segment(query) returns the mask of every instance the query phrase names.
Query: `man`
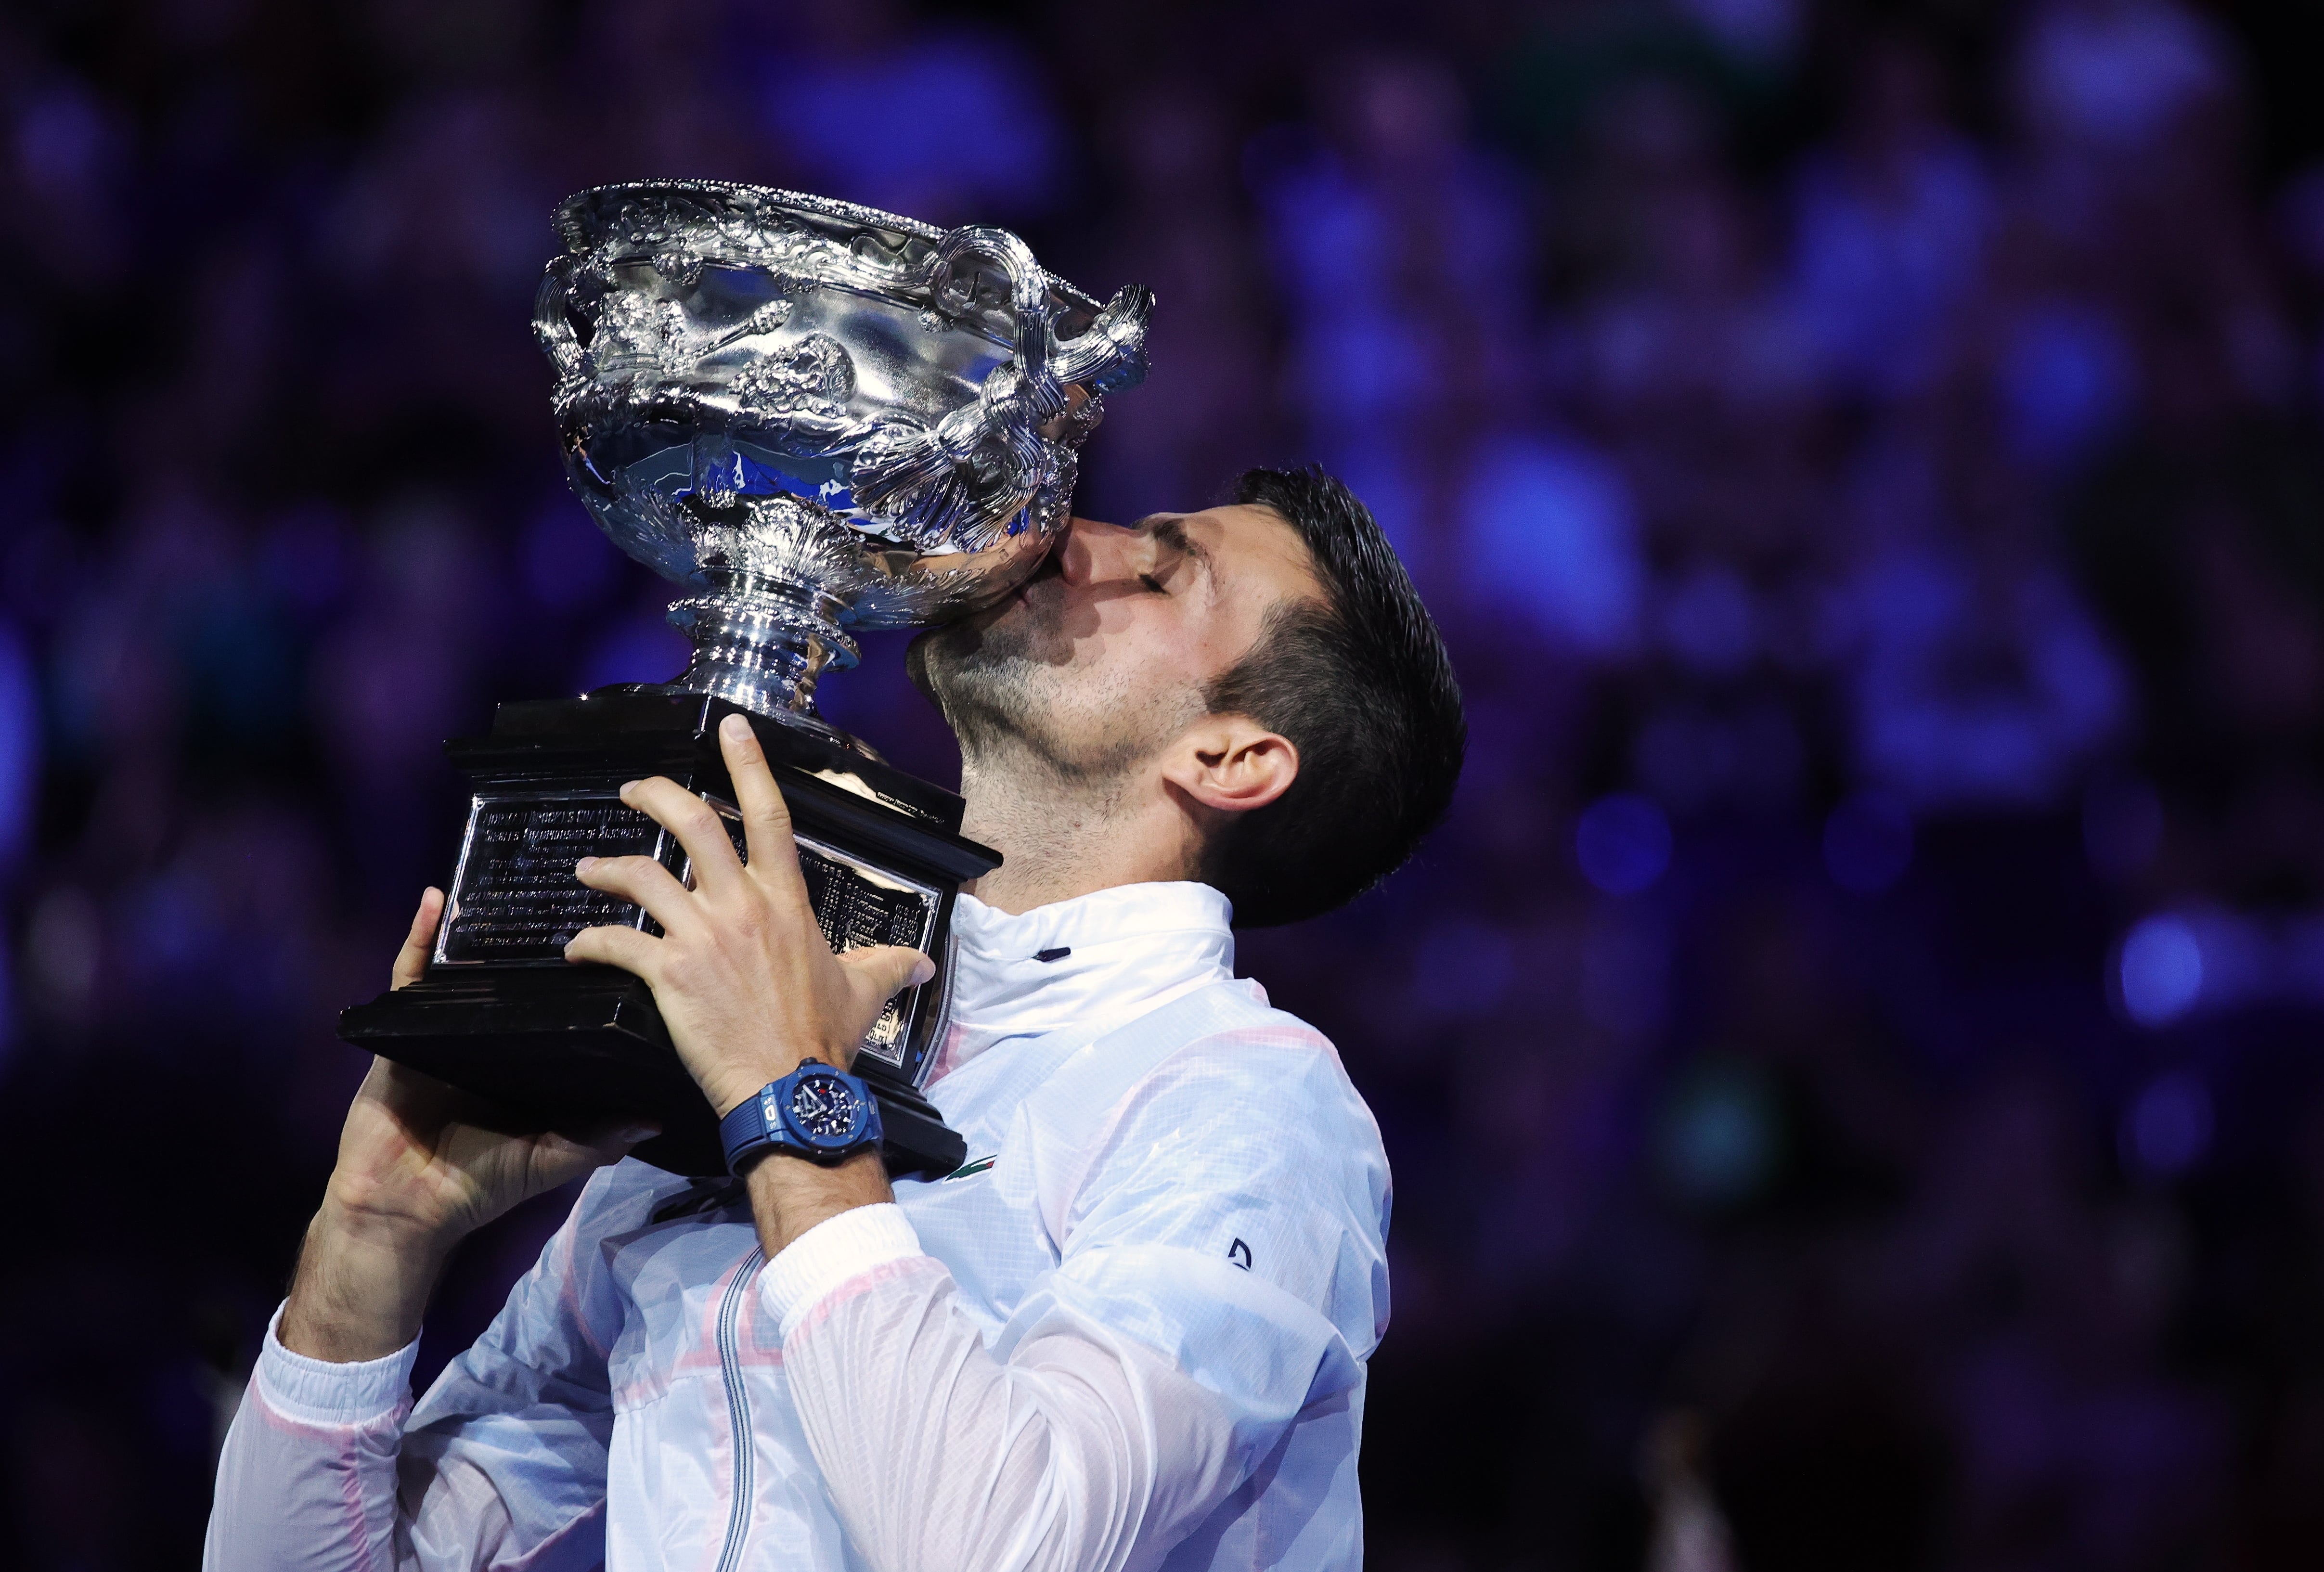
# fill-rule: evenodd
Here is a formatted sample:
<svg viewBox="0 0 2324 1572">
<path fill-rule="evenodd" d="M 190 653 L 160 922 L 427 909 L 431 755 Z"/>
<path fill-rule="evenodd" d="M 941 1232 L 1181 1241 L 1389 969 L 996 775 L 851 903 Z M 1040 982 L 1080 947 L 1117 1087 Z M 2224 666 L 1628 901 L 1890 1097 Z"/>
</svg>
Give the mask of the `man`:
<svg viewBox="0 0 2324 1572">
<path fill-rule="evenodd" d="M 1232 976 L 1230 904 L 1245 923 L 1285 923 L 1337 906 L 1396 868 L 1447 804 L 1465 740 L 1459 693 L 1436 630 L 1369 513 L 1320 472 L 1250 471 L 1232 506 L 1122 528 L 1077 519 L 1041 572 L 1000 605 L 916 641 L 912 672 L 960 737 L 968 832 L 1007 857 L 960 905 L 952 1011 L 929 1095 L 969 1143 L 972 1161 L 945 1181 L 889 1182 L 873 1152 L 825 1166 L 779 1150 L 747 1166 L 740 1187 L 689 1182 L 621 1156 L 642 1135 L 505 1136 L 470 1123 L 448 1089 L 379 1061 L 350 1109 L 336 1168 L 223 1456 L 207 1556 L 213 1568 L 877 1568 L 1356 1567 L 1362 1553 L 1356 1470 L 1366 1360 L 1387 1321 L 1388 1172 L 1375 1126 L 1324 1040 Z M 745 863 L 701 801 L 666 779 L 630 784 L 623 797 L 678 834 L 695 860 L 694 889 L 642 858 L 583 862 L 583 879 L 642 904 L 664 932 L 595 928 L 574 939 L 571 959 L 627 967 L 649 981 L 681 1056 L 722 1116 L 812 1057 L 843 1067 L 887 997 L 932 964 L 908 950 L 829 952 L 807 908 L 781 800 L 746 725 L 721 731 L 748 836 Z M 526 1197 L 595 1168 L 572 1214 L 485 1336 L 412 1409 L 406 1386 L 423 1306 L 456 1240 Z M 394 974 L 417 979 L 442 899 L 428 892 Z"/>
</svg>

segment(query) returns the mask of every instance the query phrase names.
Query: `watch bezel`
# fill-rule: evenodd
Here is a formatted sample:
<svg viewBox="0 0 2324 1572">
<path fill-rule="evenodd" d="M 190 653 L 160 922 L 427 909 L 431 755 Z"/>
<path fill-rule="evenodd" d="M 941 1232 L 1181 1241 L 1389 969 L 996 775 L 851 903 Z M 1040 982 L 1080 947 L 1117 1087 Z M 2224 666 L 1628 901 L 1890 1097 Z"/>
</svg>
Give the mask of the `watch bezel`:
<svg viewBox="0 0 2324 1572">
<path fill-rule="evenodd" d="M 803 1065 L 767 1089 L 783 1089 L 775 1104 L 779 1126 L 789 1142 L 821 1154 L 841 1153 L 863 1143 L 869 1133 L 871 1100 L 865 1089 L 853 1077 L 828 1065 Z M 831 1082 L 848 1097 L 853 1116 L 844 1134 L 835 1136 L 819 1135 L 805 1126 L 794 1108 L 795 1101 L 809 1082 Z"/>
</svg>

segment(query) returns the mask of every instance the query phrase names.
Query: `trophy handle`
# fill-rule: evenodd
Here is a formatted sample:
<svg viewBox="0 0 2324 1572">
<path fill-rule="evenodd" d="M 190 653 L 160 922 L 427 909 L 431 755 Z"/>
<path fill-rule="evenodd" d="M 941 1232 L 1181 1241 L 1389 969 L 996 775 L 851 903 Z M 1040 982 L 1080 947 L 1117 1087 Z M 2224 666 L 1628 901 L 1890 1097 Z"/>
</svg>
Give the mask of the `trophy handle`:
<svg viewBox="0 0 2324 1572">
<path fill-rule="evenodd" d="M 536 342 L 551 363 L 560 384 L 583 375 L 584 351 L 577 334 L 565 310 L 571 297 L 572 278 L 579 259 L 569 254 L 560 254 L 550 261 L 536 292 L 531 324 Z"/>
<path fill-rule="evenodd" d="M 989 226 L 964 226 L 947 232 L 931 256 L 929 280 L 932 301 L 956 315 L 966 315 L 973 306 L 972 291 L 961 283 L 960 263 L 975 259 L 995 263 L 1008 280 L 1010 307 L 1017 324 L 1016 353 L 1010 367 L 1017 373 L 1018 387 L 994 395 L 994 375 L 988 372 L 980 405 L 999 414 L 1031 416 L 1037 427 L 1063 412 L 1066 402 L 1063 389 L 1048 365 L 1056 346 L 1053 327 L 1056 308 L 1050 298 L 1052 281 L 1020 238 L 1009 231 Z"/>
<path fill-rule="evenodd" d="M 1128 285 L 1120 290 L 1083 333 L 1060 347 L 1050 369 L 1060 384 L 1084 386 L 1093 402 L 1109 391 L 1138 386 L 1147 375 L 1145 339 L 1156 298 L 1152 290 L 1141 285 Z"/>
<path fill-rule="evenodd" d="M 931 256 L 928 275 L 932 303 L 964 316 L 973 301 L 959 280 L 962 262 L 988 261 L 1005 277 L 1018 330 L 1013 357 L 987 373 L 975 403 L 952 412 L 934 427 L 890 427 L 875 433 L 861 446 L 852 465 L 851 488 L 857 503 L 892 516 L 931 543 L 948 539 L 974 553 L 1024 527 L 1019 517 L 1043 487 L 1071 483 L 1074 448 L 1100 420 L 1104 391 L 1134 385 L 1145 374 L 1144 337 L 1154 296 L 1141 286 L 1120 290 L 1084 333 L 1062 346 L 1056 337 L 1053 282 L 1020 238 L 998 227 L 965 226 L 947 232 Z M 1066 393 L 1070 384 L 1084 387 L 1089 399 L 1075 409 Z M 984 476 L 977 474 L 979 455 L 986 458 Z"/>
</svg>

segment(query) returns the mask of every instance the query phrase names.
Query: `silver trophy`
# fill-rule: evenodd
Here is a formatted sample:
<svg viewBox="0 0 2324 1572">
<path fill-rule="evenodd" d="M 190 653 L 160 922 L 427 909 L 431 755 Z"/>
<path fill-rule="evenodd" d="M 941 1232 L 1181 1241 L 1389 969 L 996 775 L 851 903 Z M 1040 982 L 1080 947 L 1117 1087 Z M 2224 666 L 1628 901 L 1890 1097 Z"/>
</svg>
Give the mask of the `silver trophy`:
<svg viewBox="0 0 2324 1572">
<path fill-rule="evenodd" d="M 855 661 L 849 629 L 912 627 L 954 619 L 1006 593 L 1033 570 L 1066 521 L 1079 446 L 1102 416 L 1104 393 L 1142 381 L 1149 290 L 1125 288 L 1103 308 L 1043 270 L 1016 234 L 986 226 L 941 231 L 893 215 L 796 193 L 720 183 L 650 182 L 595 188 L 567 199 L 556 215 L 567 252 L 549 264 L 537 301 L 534 332 L 558 372 L 554 403 L 571 481 L 606 533 L 630 555 L 703 593 L 677 603 L 671 619 L 696 641 L 694 663 L 668 691 L 709 694 L 835 737 L 814 715 L 813 689 L 825 667 Z"/>
<path fill-rule="evenodd" d="M 583 926 L 649 918 L 571 878 L 580 856 L 654 854 L 685 878 L 684 853 L 657 824 L 619 804 L 620 783 L 665 773 L 732 811 L 714 730 L 733 710 L 751 715 L 791 809 L 812 900 L 834 947 L 899 942 L 941 955 L 958 886 L 999 864 L 997 854 L 960 836 L 961 800 L 894 768 L 815 712 L 817 680 L 857 660 L 852 629 L 913 627 L 963 616 L 1009 592 L 1038 565 L 1067 522 L 1078 447 L 1102 418 L 1105 394 L 1141 380 L 1150 291 L 1127 287 L 1103 308 L 1041 268 L 1019 236 L 987 226 L 947 230 L 823 198 L 720 182 L 654 181 L 593 188 L 566 200 L 555 215 L 565 252 L 549 263 L 535 306 L 534 332 L 557 372 L 553 404 L 571 483 L 616 545 L 691 590 L 669 615 L 695 643 L 687 670 L 669 683 L 625 684 L 574 700 L 502 703 L 491 735 L 447 745 L 473 784 L 471 810 L 429 970 L 423 981 L 344 1013 L 341 1035 L 485 1097 L 514 1120 L 552 1124 L 651 1116 L 666 1133 L 639 1154 L 684 1172 L 719 1171 L 715 1122 L 674 1055 L 647 988 L 626 973 L 565 963 L 562 945 Z M 891 1171 L 943 1173 L 960 1161 L 960 1141 L 921 1099 L 949 970 L 892 1003 L 855 1062 L 881 1097 Z"/>
</svg>

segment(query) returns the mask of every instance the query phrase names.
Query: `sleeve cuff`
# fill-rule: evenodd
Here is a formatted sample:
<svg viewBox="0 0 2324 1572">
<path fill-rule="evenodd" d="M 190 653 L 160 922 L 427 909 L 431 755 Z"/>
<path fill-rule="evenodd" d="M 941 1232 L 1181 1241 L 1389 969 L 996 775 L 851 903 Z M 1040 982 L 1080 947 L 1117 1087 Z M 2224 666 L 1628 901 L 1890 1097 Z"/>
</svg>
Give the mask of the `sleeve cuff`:
<svg viewBox="0 0 2324 1572">
<path fill-rule="evenodd" d="M 404 1401 L 418 1348 L 418 1338 L 394 1353 L 374 1360 L 341 1363 L 319 1360 L 288 1350 L 278 1338 L 282 1307 L 279 1305 L 267 1328 L 256 1369 L 256 1382 L 262 1397 L 273 1410 L 303 1423 L 336 1425 L 359 1424 L 383 1417 Z"/>
<path fill-rule="evenodd" d="M 900 1208 L 892 1202 L 854 1208 L 826 1219 L 804 1233 L 774 1257 L 761 1278 L 761 1289 L 786 1338 L 804 1314 L 842 1284 L 874 1268 L 923 1253 L 917 1234 Z"/>
</svg>

